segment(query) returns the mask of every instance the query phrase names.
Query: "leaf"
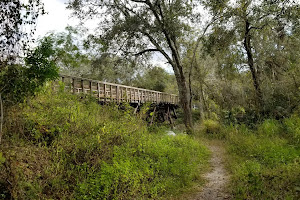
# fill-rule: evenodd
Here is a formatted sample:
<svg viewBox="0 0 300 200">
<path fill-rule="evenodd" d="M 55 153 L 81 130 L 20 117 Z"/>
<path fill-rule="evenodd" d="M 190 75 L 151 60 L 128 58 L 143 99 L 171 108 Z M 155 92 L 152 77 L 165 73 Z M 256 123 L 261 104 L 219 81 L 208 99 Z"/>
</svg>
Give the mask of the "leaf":
<svg viewBox="0 0 300 200">
<path fill-rule="evenodd" d="M 0 165 L 4 163 L 5 163 L 6 160 L 3 156 L 2 152 L 0 152 Z"/>
</svg>

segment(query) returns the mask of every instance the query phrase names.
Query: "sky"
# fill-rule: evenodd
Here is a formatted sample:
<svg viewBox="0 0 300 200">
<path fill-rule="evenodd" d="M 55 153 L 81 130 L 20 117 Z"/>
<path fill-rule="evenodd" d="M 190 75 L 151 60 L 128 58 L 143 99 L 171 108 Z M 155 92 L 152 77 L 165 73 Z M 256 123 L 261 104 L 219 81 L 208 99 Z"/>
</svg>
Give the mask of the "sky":
<svg viewBox="0 0 300 200">
<path fill-rule="evenodd" d="M 66 8 L 66 4 L 69 0 L 42 0 L 43 4 L 44 2 L 45 9 L 48 14 L 39 17 L 37 23 L 37 27 L 34 38 L 40 38 L 47 34 L 47 33 L 51 31 L 60 32 L 64 31 L 66 26 L 70 25 L 71 26 L 76 26 L 79 22 L 79 20 L 73 17 L 71 17 L 71 11 L 67 9 Z M 173 73 L 172 67 L 168 64 L 166 62 L 162 55 L 156 54 L 155 53 L 152 57 L 151 63 L 154 65 L 159 66 L 163 68 L 169 73 Z M 97 24 L 96 22 L 90 21 L 85 25 L 89 28 L 96 28 L 94 27 L 90 27 L 94 25 L 92 24 Z"/>
<path fill-rule="evenodd" d="M 67 25 L 75 26 L 78 22 L 78 20 L 74 18 L 70 18 L 71 12 L 71 11 L 66 9 L 66 5 L 64 4 L 69 0 L 43 0 L 44 6 L 45 4 L 45 9 L 48 14 L 39 17 L 37 23 L 37 29 L 35 35 L 36 38 L 44 36 L 47 32 L 52 31 L 60 32 L 64 30 Z"/>
</svg>

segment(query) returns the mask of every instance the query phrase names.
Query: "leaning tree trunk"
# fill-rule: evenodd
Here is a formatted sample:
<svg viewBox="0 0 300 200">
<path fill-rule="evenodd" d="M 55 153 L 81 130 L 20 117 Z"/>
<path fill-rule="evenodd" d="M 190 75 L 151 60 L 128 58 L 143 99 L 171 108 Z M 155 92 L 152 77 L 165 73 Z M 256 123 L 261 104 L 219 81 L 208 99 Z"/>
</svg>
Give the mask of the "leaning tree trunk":
<svg viewBox="0 0 300 200">
<path fill-rule="evenodd" d="M 252 77 L 253 83 L 255 90 L 257 103 L 260 108 L 262 105 L 262 92 L 260 86 L 260 84 L 258 78 L 257 70 L 255 69 L 253 57 L 252 49 L 251 45 L 250 24 L 248 20 L 246 20 L 245 27 L 244 46 L 245 49 L 247 53 L 247 59 L 248 65 L 250 69 Z"/>
</svg>

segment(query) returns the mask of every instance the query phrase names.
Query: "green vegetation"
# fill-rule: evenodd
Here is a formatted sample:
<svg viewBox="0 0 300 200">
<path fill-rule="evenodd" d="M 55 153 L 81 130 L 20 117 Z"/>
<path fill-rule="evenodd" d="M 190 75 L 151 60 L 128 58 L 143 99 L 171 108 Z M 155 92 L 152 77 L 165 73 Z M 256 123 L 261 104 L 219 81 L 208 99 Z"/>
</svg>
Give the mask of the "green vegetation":
<svg viewBox="0 0 300 200">
<path fill-rule="evenodd" d="M 296 114 L 283 120 L 266 120 L 262 123 L 257 125 L 256 129 L 250 129 L 244 125 L 224 125 L 219 132 L 213 135 L 209 132 L 205 130 L 214 130 L 215 125 L 211 125 L 219 122 L 205 122 L 203 126 L 207 127 L 202 133 L 211 138 L 220 138 L 224 140 L 226 145 L 229 156 L 227 163 L 228 168 L 232 175 L 230 186 L 234 199 L 299 199 L 300 195 L 300 147 L 299 139 L 300 117 Z"/>
<path fill-rule="evenodd" d="M 80 25 L 76 27 L 66 27 L 66 32 L 46 34 L 34 47 L 30 46 L 38 16 L 45 14 L 43 0 L 5 0 L 0 3 L 0 70 L 0 199 L 153 199 L 166 198 L 189 187 L 201 174 L 208 157 L 207 149 L 191 136 L 179 134 L 175 137 L 165 136 L 165 128 L 157 126 L 147 126 L 145 113 L 155 117 L 148 104 L 141 108 L 138 115 L 133 115 L 133 108 L 129 105 L 98 106 L 94 99 L 84 96 L 72 96 L 60 91 L 52 92 L 49 85 L 45 88 L 46 83 L 57 78 L 59 73 L 178 94 L 181 108 L 177 110 L 178 117 L 176 131 L 191 133 L 195 130 L 199 135 L 224 141 L 228 154 L 228 168 L 231 173 L 231 189 L 234 199 L 300 199 L 300 107 L 300 1 L 283 0 L 229 0 L 219 1 L 179 0 L 107 1 L 91 0 L 69 0 L 67 7 L 79 21 L 97 20 L 97 30 L 88 30 Z M 169 74 L 161 67 L 167 65 L 173 69 L 173 74 Z M 153 63 L 164 63 L 154 67 Z M 160 112 L 160 118 L 166 118 Z"/>
<path fill-rule="evenodd" d="M 208 158 L 208 151 L 205 147 L 186 135 L 167 136 L 164 128 L 147 127 L 141 116 L 135 116 L 130 109 L 121 110 L 116 106 L 100 106 L 92 99 L 84 98 L 80 99 L 76 96 L 60 92 L 52 92 L 49 86 L 33 98 L 24 103 L 11 107 L 8 113 L 4 129 L 5 133 L 0 150 L 0 198 L 32 199 L 157 199 L 177 193 L 192 185 L 194 181 L 199 179 L 199 175 L 204 168 Z"/>
</svg>

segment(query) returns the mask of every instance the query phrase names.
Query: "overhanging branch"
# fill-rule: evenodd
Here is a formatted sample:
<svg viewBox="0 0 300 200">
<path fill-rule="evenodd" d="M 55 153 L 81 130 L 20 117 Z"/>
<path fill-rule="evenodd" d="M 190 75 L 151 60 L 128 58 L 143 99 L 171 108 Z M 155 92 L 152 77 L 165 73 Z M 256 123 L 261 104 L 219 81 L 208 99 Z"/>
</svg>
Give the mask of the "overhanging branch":
<svg viewBox="0 0 300 200">
<path fill-rule="evenodd" d="M 138 56 L 148 52 L 152 52 L 159 51 L 157 52 L 161 51 L 157 49 L 146 49 L 142 51 L 133 55 Z"/>
</svg>

